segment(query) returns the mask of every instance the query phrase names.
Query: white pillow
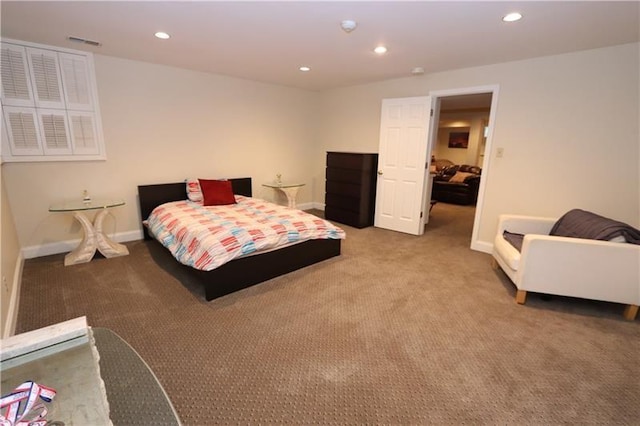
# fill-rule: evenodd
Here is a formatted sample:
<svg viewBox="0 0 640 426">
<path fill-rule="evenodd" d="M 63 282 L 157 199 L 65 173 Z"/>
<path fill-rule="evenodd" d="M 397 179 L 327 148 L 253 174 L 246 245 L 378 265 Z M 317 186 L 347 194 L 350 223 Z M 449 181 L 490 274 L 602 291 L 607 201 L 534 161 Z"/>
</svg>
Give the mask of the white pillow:
<svg viewBox="0 0 640 426">
<path fill-rule="evenodd" d="M 627 242 L 625 237 L 623 235 L 619 235 L 607 241 L 612 242 L 621 243 L 625 243 Z"/>
<path fill-rule="evenodd" d="M 203 195 L 199 183 L 198 179 L 188 178 L 186 181 L 186 191 L 188 199 L 193 202 L 203 202 Z"/>
</svg>

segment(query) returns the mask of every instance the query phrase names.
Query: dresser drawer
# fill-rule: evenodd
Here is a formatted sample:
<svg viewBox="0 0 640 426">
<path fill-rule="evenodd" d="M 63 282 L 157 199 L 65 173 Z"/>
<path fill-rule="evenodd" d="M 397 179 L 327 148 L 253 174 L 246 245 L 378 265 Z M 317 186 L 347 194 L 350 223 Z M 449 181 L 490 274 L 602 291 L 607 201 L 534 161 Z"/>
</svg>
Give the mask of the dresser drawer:
<svg viewBox="0 0 640 426">
<path fill-rule="evenodd" d="M 377 154 L 367 154 L 345 153 L 341 153 L 327 152 L 327 167 L 331 167 L 357 170 L 362 171 L 370 171 L 377 166 Z"/>
<path fill-rule="evenodd" d="M 326 179 L 332 181 L 359 184 L 363 182 L 368 182 L 370 179 L 371 172 L 367 172 L 359 170 L 344 169 L 340 168 L 335 168 L 327 167 L 326 172 Z"/>
<path fill-rule="evenodd" d="M 334 194 L 359 198 L 362 196 L 362 185 L 341 182 L 331 181 L 326 181 L 326 194 Z"/>
<path fill-rule="evenodd" d="M 359 197 L 354 197 L 336 194 L 334 193 L 325 193 L 325 205 L 355 212 L 359 212 L 363 207 L 365 208 L 367 207 L 362 205 L 362 199 Z"/>
<path fill-rule="evenodd" d="M 373 218 L 367 217 L 367 215 L 362 212 L 354 212 L 330 206 L 325 206 L 325 218 L 328 220 L 334 221 L 358 228 L 362 228 L 373 225 Z"/>
</svg>

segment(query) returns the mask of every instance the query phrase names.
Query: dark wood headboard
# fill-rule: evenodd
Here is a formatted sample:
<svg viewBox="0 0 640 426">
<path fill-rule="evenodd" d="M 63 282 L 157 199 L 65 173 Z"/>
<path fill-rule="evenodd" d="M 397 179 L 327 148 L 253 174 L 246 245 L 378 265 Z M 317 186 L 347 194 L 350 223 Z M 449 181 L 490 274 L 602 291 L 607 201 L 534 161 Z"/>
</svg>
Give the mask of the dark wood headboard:
<svg viewBox="0 0 640 426">
<path fill-rule="evenodd" d="M 140 206 L 141 220 L 146 220 L 155 207 L 168 202 L 186 200 L 186 182 L 145 185 L 138 185 L 138 191 Z M 251 178 L 234 178 L 229 179 L 232 183 L 234 194 L 252 197 L 252 182 Z M 145 226 L 143 228 L 145 239 L 149 239 Z"/>
</svg>

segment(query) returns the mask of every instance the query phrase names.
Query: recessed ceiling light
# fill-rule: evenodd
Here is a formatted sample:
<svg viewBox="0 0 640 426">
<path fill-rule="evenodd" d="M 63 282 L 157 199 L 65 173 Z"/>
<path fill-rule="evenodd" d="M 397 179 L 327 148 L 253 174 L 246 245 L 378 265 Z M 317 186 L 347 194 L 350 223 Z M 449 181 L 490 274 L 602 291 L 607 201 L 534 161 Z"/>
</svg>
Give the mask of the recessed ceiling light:
<svg viewBox="0 0 640 426">
<path fill-rule="evenodd" d="M 170 35 L 164 32 L 157 32 L 154 34 L 156 38 L 163 39 L 169 39 L 170 37 Z"/>
<path fill-rule="evenodd" d="M 523 17 L 522 16 L 521 14 L 517 12 L 512 12 L 514 13 L 510 13 L 504 16 L 502 19 L 505 22 L 514 22 L 519 20 Z"/>
<path fill-rule="evenodd" d="M 303 72 L 307 72 L 311 70 L 311 68 L 307 66 L 303 66 L 299 67 L 299 70 Z"/>
<path fill-rule="evenodd" d="M 374 52 L 381 55 L 386 53 L 387 52 L 387 48 L 385 46 L 379 45 L 381 46 L 377 46 L 374 50 Z"/>
</svg>

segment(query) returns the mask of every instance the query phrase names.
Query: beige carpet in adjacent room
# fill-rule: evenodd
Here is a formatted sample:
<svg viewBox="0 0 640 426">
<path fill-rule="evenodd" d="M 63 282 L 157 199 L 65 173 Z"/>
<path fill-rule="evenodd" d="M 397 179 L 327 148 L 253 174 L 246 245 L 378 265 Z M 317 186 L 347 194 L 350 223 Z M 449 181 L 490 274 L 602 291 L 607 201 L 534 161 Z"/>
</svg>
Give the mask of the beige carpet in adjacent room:
<svg viewBox="0 0 640 426">
<path fill-rule="evenodd" d="M 187 280 L 156 242 L 128 242 L 129 256 L 64 267 L 62 254 L 25 261 L 17 329 L 19 333 L 84 315 L 92 326 L 110 328 L 128 341 L 155 371 L 185 425 L 230 424 L 620 424 L 640 424 L 640 320 L 623 321 L 621 305 L 560 297 L 545 301 L 532 293 L 523 307 L 514 302 L 515 289 L 502 272 L 491 270 L 489 255 L 469 250 L 474 208 L 440 203 L 434 206 L 426 233 L 420 238 L 371 227 L 359 230 L 345 226 L 344 255 L 210 302 L 205 302 L 202 289 Z"/>
</svg>

